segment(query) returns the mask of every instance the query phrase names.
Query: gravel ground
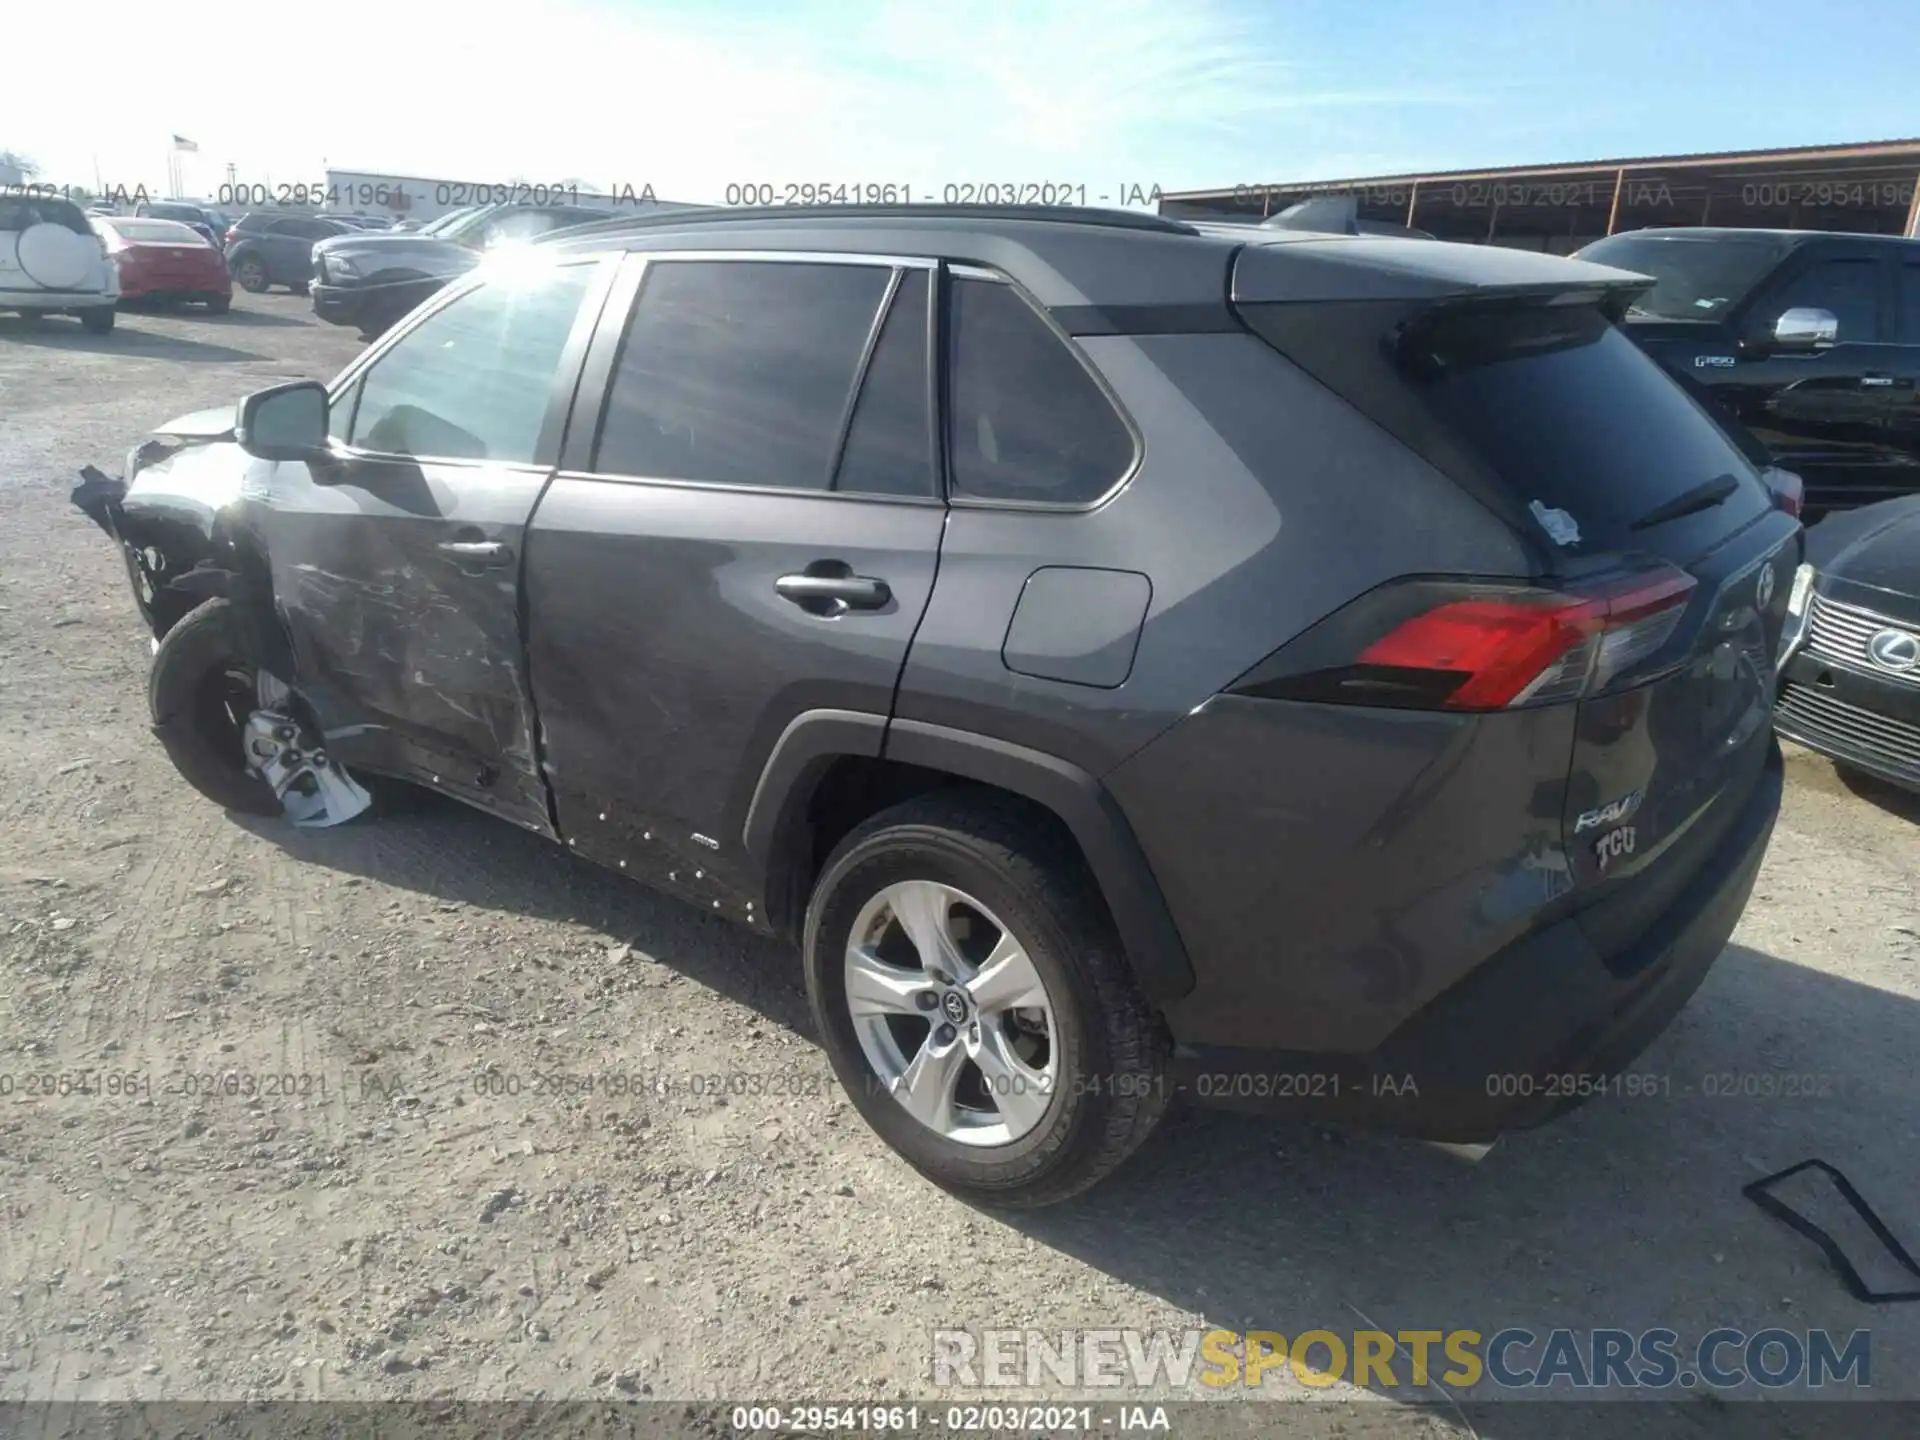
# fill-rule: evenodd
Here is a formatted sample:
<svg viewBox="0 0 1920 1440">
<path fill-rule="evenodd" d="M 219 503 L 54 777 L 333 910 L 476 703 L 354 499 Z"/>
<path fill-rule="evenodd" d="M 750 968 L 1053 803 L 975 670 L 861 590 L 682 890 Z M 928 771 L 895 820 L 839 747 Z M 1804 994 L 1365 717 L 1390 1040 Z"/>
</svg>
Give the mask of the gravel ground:
<svg viewBox="0 0 1920 1440">
<path fill-rule="evenodd" d="M 145 730 L 146 640 L 113 548 L 65 499 L 79 465 L 108 469 L 154 424 L 286 377 L 332 375 L 359 345 L 288 296 L 241 296 L 229 317 L 130 316 L 110 338 L 0 316 L 0 1076 L 16 1077 L 0 1104 L 0 1399 L 596 1397 L 851 1399 L 931 1395 L 934 1328 L 1123 1327 L 1534 1329 L 1872 1329 L 1874 1393 L 1920 1397 L 1920 1309 L 1868 1307 L 1848 1298 L 1817 1252 L 1740 1197 L 1748 1179 L 1815 1155 L 1839 1165 L 1919 1250 L 1920 804 L 1845 784 L 1823 760 L 1792 754 L 1786 805 L 1752 907 L 1705 988 L 1640 1065 L 1666 1093 L 1597 1101 L 1547 1130 L 1509 1138 L 1477 1165 L 1417 1144 L 1178 1108 L 1146 1151 L 1096 1193 L 1058 1211 L 1009 1219 L 964 1207 L 894 1161 L 840 1097 L 814 1043 L 795 957 L 452 803 L 320 833 L 229 817 L 188 791 Z M 87 1070 L 131 1093 L 29 1094 L 30 1076 Z M 1454 1419 L 1372 1405 L 1363 1432 L 1428 1433 Z M 1872 1243 L 1811 1188 L 1794 1192 L 1865 1257 Z M 705 1076 L 745 1075 L 747 1094 L 697 1093 Z"/>
</svg>

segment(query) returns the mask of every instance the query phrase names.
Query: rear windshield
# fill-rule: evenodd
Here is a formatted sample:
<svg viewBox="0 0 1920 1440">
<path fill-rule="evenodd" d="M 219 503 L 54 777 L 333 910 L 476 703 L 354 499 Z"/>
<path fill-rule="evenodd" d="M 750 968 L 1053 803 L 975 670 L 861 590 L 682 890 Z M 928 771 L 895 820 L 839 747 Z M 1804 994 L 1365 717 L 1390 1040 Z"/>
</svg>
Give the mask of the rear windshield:
<svg viewBox="0 0 1920 1440">
<path fill-rule="evenodd" d="M 0 232 L 20 232 L 36 224 L 51 223 L 88 237 L 93 234 L 86 217 L 77 205 L 63 199 L 31 196 L 17 197 L 0 196 Z"/>
<path fill-rule="evenodd" d="M 1412 326 L 1400 346 L 1401 365 L 1430 407 L 1534 514 L 1561 512 L 1577 525 L 1583 550 L 1644 546 L 1666 552 L 1729 533 L 1768 508 L 1767 494 L 1740 446 L 1665 371 L 1597 310 L 1587 307 L 1530 306 L 1471 310 Z M 1660 508 L 1702 486 L 1723 488 L 1731 479 L 1733 492 L 1694 514 L 1655 523 Z"/>
<path fill-rule="evenodd" d="M 1591 305 L 1480 305 L 1437 311 L 1396 301 L 1247 305 L 1241 311 L 1253 330 L 1447 476 L 1544 543 L 1545 554 L 1574 557 L 1624 549 L 1648 550 L 1685 562 L 1764 512 L 1771 502 L 1755 468 L 1733 436 L 1599 309 Z M 1725 490 L 1717 504 L 1661 521 L 1661 508 L 1690 495 Z"/>
<path fill-rule="evenodd" d="M 1654 277 L 1656 285 L 1637 299 L 1628 316 L 1680 320 L 1716 320 L 1746 296 L 1782 259 L 1789 243 L 1775 237 L 1730 235 L 1670 235 L 1631 233 L 1602 239 L 1578 252 L 1577 258 Z"/>
<path fill-rule="evenodd" d="M 145 220 L 137 219 L 105 222 L 125 240 L 140 242 L 207 245 L 205 238 L 185 224 L 168 220 Z"/>
</svg>

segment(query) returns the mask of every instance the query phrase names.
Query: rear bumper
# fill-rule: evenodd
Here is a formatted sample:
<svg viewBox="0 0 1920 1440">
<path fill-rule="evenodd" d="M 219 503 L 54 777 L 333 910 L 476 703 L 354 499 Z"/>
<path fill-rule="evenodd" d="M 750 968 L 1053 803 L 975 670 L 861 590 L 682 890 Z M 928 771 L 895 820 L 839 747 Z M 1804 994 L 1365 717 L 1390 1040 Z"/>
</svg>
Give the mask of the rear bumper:
<svg viewBox="0 0 1920 1440">
<path fill-rule="evenodd" d="M 118 290 L 83 292 L 47 290 L 36 288 L 31 290 L 0 289 L 0 311 L 75 311 L 114 305 L 121 298 Z"/>
<path fill-rule="evenodd" d="M 120 297 L 123 301 L 204 299 L 212 297 L 231 297 L 233 290 L 231 279 L 223 273 L 194 279 L 172 279 L 151 284 L 138 283 L 123 289 Z"/>
<path fill-rule="evenodd" d="M 1621 1093 L 1680 1094 L 1683 1083 L 1654 1076 L 1613 1079 L 1661 1033 L 1696 990 L 1737 925 L 1764 857 L 1781 800 L 1783 771 L 1778 745 L 1769 740 L 1767 761 L 1740 814 L 1678 900 L 1631 945 L 1612 955 L 1597 952 L 1576 915 L 1514 943 L 1421 1009 L 1367 1055 L 1278 1052 L 1178 1045 L 1173 1080 L 1201 1103 L 1349 1122 L 1434 1140 L 1477 1142 L 1544 1123 L 1588 1098 Z"/>
</svg>

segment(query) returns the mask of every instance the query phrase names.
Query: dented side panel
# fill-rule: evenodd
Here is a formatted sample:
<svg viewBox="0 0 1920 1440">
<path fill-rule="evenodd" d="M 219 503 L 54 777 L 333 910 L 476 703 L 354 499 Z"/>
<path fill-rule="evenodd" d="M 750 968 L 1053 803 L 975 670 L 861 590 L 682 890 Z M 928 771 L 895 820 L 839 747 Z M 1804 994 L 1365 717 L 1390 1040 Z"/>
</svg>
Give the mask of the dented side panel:
<svg viewBox="0 0 1920 1440">
<path fill-rule="evenodd" d="M 292 646 L 297 684 L 320 715 L 335 754 L 348 764 L 418 779 L 543 833 L 553 833 L 535 752 L 533 710 L 525 672 L 518 603 L 519 560 L 525 527 L 548 474 L 538 467 L 343 457 L 312 464 L 278 464 L 259 513 L 275 600 Z"/>
</svg>

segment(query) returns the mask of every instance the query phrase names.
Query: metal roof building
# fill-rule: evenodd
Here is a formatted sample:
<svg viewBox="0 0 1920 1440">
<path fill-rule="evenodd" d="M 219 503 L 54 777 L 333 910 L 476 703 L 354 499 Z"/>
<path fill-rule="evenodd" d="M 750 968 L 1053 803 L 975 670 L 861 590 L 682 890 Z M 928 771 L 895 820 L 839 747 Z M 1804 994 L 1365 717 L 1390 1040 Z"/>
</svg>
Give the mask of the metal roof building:
<svg viewBox="0 0 1920 1440">
<path fill-rule="evenodd" d="M 1362 219 L 1408 225 L 1444 239 L 1476 241 L 1563 254 L 1616 231 L 1662 226 L 1714 225 L 1920 235 L 1920 138 L 1859 144 L 1598 160 L 1589 162 L 1396 175 L 1317 182 L 1274 182 L 1163 194 L 1159 210 L 1171 218 L 1257 220 L 1315 195 L 1353 195 Z"/>
</svg>

